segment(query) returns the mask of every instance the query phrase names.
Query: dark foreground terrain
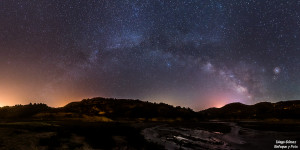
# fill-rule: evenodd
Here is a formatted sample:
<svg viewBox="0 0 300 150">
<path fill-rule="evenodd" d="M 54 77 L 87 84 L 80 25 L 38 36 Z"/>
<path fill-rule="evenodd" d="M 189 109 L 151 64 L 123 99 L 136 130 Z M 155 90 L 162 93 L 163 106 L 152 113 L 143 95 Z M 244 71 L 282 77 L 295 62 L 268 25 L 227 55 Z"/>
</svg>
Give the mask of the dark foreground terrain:
<svg viewBox="0 0 300 150">
<path fill-rule="evenodd" d="M 276 144 L 276 140 L 283 140 L 300 141 L 300 123 L 264 122 L 237 122 L 239 123 L 214 121 L 210 122 L 179 122 L 175 123 L 159 122 L 93 122 L 71 121 L 31 121 L 27 122 L 4 122 L 0 123 L 0 149 L 15 150 L 29 150 L 33 149 L 42 150 L 50 150 L 73 149 L 83 150 L 106 149 L 148 149 L 152 150 L 157 149 L 212 149 L 231 150 L 244 149 L 248 150 L 257 149 L 273 149 Z M 269 128 L 275 125 L 284 127 L 282 128 Z M 293 145 L 300 147 L 298 143 Z"/>
<path fill-rule="evenodd" d="M 199 112 L 195 112 L 187 108 L 175 107 L 161 103 L 158 104 L 136 100 L 122 100 L 98 98 L 94 98 L 72 103 L 60 108 L 51 108 L 44 104 L 17 105 L 12 107 L 4 107 L 0 108 L 0 149 L 9 150 L 56 150 L 67 149 L 87 150 L 110 149 L 147 149 L 151 150 L 162 149 L 209 149 L 232 150 L 243 149 L 248 150 L 257 149 L 299 149 L 300 133 L 299 106 L 299 101 L 293 101 L 274 103 L 261 103 L 254 105 L 245 105 L 238 103 L 230 104 L 218 109 L 214 108 Z M 287 141 L 293 143 L 281 143 Z"/>
<path fill-rule="evenodd" d="M 152 143 L 145 140 L 142 134 L 140 134 L 141 130 L 140 127 L 134 127 L 127 123 L 119 123 L 89 122 L 68 121 L 62 122 L 44 122 L 40 121 L 38 122 L 34 121 L 32 122 L 8 122 L 0 124 L 0 149 L 14 150 L 27 149 L 39 149 L 51 150 L 58 149 L 56 150 L 65 149 L 137 149 L 163 149 L 163 147 Z"/>
<path fill-rule="evenodd" d="M 299 131 L 300 124 L 286 125 L 290 127 L 290 131 L 276 130 L 272 130 L 266 129 L 272 126 L 268 123 L 256 122 L 247 123 L 247 122 L 240 123 L 228 122 L 203 122 L 194 124 L 192 125 L 196 127 L 181 126 L 167 125 L 163 125 L 145 129 L 143 133 L 148 140 L 165 146 L 166 149 L 208 149 L 231 150 L 239 150 L 237 149 L 246 150 L 264 150 L 273 149 L 276 144 L 276 140 L 283 140 L 300 141 L 300 129 Z M 259 130 L 253 129 L 256 127 L 262 127 L 267 130 Z M 278 123 L 273 122 L 272 124 L 282 125 L 282 123 L 276 122 Z M 299 147 L 299 144 L 295 144 L 293 145 Z"/>
</svg>

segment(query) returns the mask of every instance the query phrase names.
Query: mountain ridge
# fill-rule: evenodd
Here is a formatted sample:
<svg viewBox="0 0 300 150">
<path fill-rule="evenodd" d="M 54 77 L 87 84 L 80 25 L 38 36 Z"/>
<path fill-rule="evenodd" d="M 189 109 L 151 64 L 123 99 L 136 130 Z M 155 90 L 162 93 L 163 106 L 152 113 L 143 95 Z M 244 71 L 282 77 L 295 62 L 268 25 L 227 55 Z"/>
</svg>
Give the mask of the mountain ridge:
<svg viewBox="0 0 300 150">
<path fill-rule="evenodd" d="M 71 102 L 64 106 L 57 108 L 53 108 L 41 103 L 24 105 L 6 106 L 0 108 L 0 119 L 20 119 L 25 118 L 42 119 L 48 119 L 52 120 L 59 119 L 90 118 L 98 118 L 98 120 L 116 120 L 129 119 L 145 121 L 162 120 L 182 121 L 183 120 L 193 120 L 226 119 L 266 119 L 270 118 L 287 119 L 300 119 L 300 100 L 282 101 L 274 103 L 268 102 L 260 102 L 253 105 L 248 105 L 241 103 L 230 103 L 220 108 L 208 108 L 208 109 L 196 112 L 189 108 L 177 106 L 175 107 L 171 105 L 163 103 L 155 103 L 146 101 L 127 99 L 104 98 L 100 97 L 90 98 L 75 102 Z"/>
<path fill-rule="evenodd" d="M 202 117 L 206 118 L 223 119 L 256 119 L 277 118 L 282 119 L 286 118 L 291 119 L 300 119 L 300 100 L 289 100 L 287 101 L 281 101 L 273 103 L 269 102 L 261 102 L 251 105 L 247 105 L 242 103 L 236 102 L 238 103 L 231 103 L 224 106 L 220 108 L 211 108 L 197 112 L 200 113 Z"/>
</svg>

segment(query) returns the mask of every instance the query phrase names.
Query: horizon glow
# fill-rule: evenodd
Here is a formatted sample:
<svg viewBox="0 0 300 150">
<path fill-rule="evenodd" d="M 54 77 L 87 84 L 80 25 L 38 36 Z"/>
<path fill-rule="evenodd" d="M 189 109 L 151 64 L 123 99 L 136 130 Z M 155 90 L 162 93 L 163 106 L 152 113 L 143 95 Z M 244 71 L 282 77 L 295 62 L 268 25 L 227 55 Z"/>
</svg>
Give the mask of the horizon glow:
<svg viewBox="0 0 300 150">
<path fill-rule="evenodd" d="M 0 106 L 31 103 L 44 103 L 53 107 L 63 106 L 72 101 L 79 101 L 83 99 L 97 97 L 105 97 L 131 99 L 139 99 L 152 102 L 162 102 L 176 106 L 189 107 L 195 110 L 200 110 L 212 107 L 219 107 L 232 102 L 241 102 L 247 104 L 252 104 L 262 101 L 267 101 L 271 102 L 300 99 L 300 27 L 299 2 L 291 0 L 258 1 L 250 0 L 241 1 L 225 0 L 216 1 L 202 0 L 162 1 L 158 0 L 148 1 L 124 1 L 120 0 L 108 1 L 103 0 L 95 1 L 75 1 L 69 0 L 63 1 L 56 0 L 52 1 L 0 1 L 0 9 Z"/>
</svg>

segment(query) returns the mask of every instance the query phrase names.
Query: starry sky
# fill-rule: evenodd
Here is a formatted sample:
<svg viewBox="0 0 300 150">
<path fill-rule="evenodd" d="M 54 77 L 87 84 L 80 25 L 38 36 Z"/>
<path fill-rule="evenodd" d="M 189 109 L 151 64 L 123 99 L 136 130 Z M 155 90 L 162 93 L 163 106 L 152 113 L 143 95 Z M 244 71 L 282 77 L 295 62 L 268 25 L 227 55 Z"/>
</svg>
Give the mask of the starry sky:
<svg viewBox="0 0 300 150">
<path fill-rule="evenodd" d="M 72 101 L 77 101 L 84 98 L 103 97 L 141 99 L 145 101 L 160 102 L 187 107 L 197 110 L 213 107 L 219 107 L 231 102 L 241 102 L 247 104 L 251 104 L 263 101 L 273 102 L 296 99 L 300 99 L 300 1 L 293 0 L 143 0 L 17 0 L 2 0 L 0 4 L 0 105 L 26 104 L 30 102 L 42 102 L 55 107 L 62 106 Z"/>
</svg>

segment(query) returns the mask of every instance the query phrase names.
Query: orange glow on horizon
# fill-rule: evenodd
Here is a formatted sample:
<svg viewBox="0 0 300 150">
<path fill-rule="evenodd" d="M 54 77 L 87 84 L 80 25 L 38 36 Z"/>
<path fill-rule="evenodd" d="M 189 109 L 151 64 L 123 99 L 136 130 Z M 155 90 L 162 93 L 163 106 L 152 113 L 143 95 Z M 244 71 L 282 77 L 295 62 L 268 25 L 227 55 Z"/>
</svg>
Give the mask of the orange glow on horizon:
<svg viewBox="0 0 300 150">
<path fill-rule="evenodd" d="M 211 100 L 210 99 L 211 103 L 212 106 L 211 107 L 221 108 L 222 107 L 228 103 L 229 101 L 230 100 L 226 97 L 222 96 L 218 97 L 217 97 Z"/>
<path fill-rule="evenodd" d="M 243 99 L 243 97 L 239 95 L 234 95 L 233 93 L 227 92 L 215 92 L 213 93 L 204 93 L 207 95 L 203 96 L 203 95 L 201 96 L 206 98 L 204 99 L 199 99 L 199 103 L 197 105 L 199 106 L 196 106 L 196 110 L 202 110 L 214 107 L 216 108 L 220 108 L 226 105 L 227 104 L 235 102 L 245 102 L 241 99 Z"/>
<path fill-rule="evenodd" d="M 224 106 L 225 105 L 227 104 L 223 103 L 225 104 L 221 103 L 218 103 L 216 104 L 212 107 L 220 108 Z"/>
</svg>

